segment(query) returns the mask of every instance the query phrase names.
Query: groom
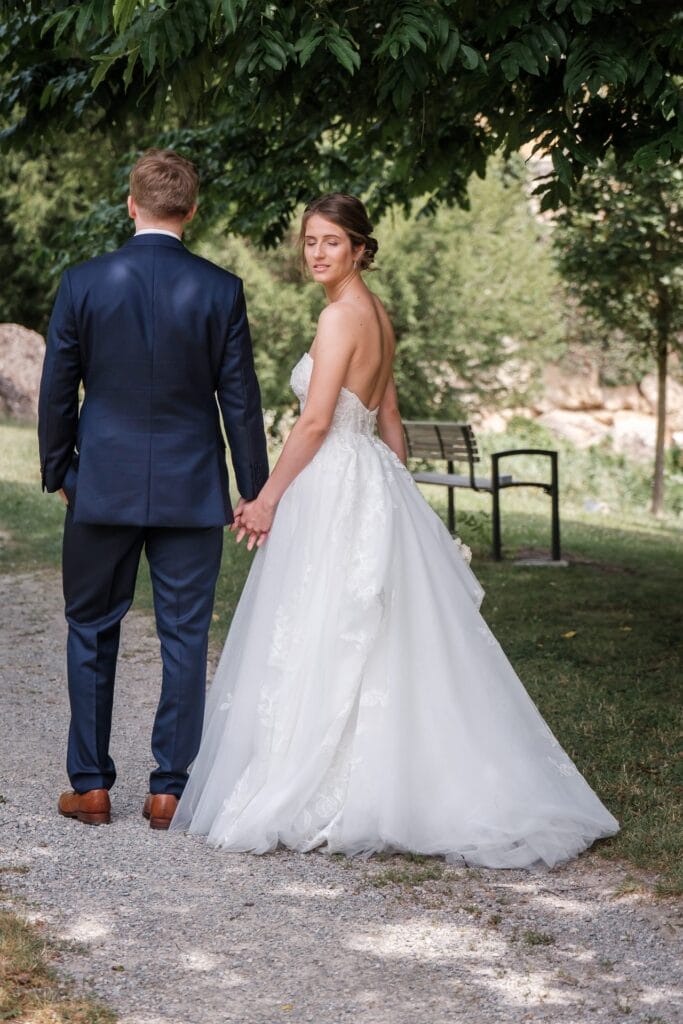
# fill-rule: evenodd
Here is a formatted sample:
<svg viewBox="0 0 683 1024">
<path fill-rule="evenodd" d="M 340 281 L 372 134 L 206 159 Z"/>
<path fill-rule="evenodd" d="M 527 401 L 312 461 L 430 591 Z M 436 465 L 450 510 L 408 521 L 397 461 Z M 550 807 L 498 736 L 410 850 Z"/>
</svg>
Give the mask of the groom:
<svg viewBox="0 0 683 1024">
<path fill-rule="evenodd" d="M 128 208 L 137 232 L 122 248 L 67 270 L 62 277 L 49 327 L 39 402 L 39 439 L 43 490 L 59 491 L 67 506 L 63 542 L 63 580 L 68 631 L 67 662 L 71 718 L 66 766 L 73 788 L 59 797 L 59 813 L 94 825 L 111 821 L 109 791 L 117 775 L 109 750 L 115 672 L 121 623 L 133 600 L 137 570 L 143 547 L 149 563 L 163 670 L 160 697 L 152 734 L 152 750 L 156 761 L 143 811 L 152 828 L 168 828 L 200 742 L 203 717 L 208 634 L 222 549 L 223 527 L 232 520 L 220 411 L 242 500 L 254 499 L 269 475 L 259 388 L 255 373 L 242 284 L 236 276 L 190 253 L 182 243 L 183 230 L 197 210 L 198 175 L 192 163 L 170 150 L 148 150 L 131 172 Z M 79 388 L 82 382 L 85 395 L 79 412 Z"/>
</svg>

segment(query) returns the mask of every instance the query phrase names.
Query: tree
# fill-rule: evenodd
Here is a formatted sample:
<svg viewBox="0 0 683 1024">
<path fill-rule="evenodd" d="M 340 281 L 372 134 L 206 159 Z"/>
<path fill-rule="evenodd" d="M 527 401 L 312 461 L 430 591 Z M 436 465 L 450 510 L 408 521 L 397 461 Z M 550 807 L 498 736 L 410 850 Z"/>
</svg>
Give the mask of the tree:
<svg viewBox="0 0 683 1024">
<path fill-rule="evenodd" d="M 90 138 L 81 130 L 75 133 L 55 152 L 34 153 L 18 150 L 0 156 L 0 273 L 3 283 L 0 293 L 0 322 L 17 322 L 45 334 L 60 270 L 68 264 L 102 250 L 116 247 L 130 230 L 123 201 L 126 177 L 119 175 L 113 139 L 104 137 L 93 150 Z M 98 188 L 121 196 L 115 216 L 96 221 L 102 211 L 98 206 L 92 207 L 92 196 Z M 93 248 L 93 237 L 96 233 L 98 242 Z"/>
<path fill-rule="evenodd" d="M 93 133 L 117 133 L 135 121 L 140 144 L 171 143 L 198 159 L 206 185 L 204 201 L 227 215 L 231 229 L 269 244 L 281 239 L 298 204 L 323 190 L 342 187 L 367 197 L 373 216 L 425 197 L 428 210 L 440 202 L 465 204 L 470 174 L 483 176 L 488 158 L 497 150 L 508 154 L 531 142 L 552 155 L 553 172 L 539 185 L 545 208 L 566 201 L 585 169 L 614 150 L 619 160 L 649 165 L 683 151 L 683 107 L 679 77 L 683 71 L 683 21 L 680 7 L 661 0 L 503 0 L 380 0 L 361 4 L 344 0 L 85 0 L 25 0 L 20 4 L 0 0 L 5 12 L 0 32 L 0 117 L 5 119 L 4 145 L 44 146 L 79 125 Z"/>
<path fill-rule="evenodd" d="M 407 418 L 461 418 L 484 402 L 488 408 L 520 401 L 533 381 L 514 371 L 516 366 L 538 366 L 551 355 L 563 335 L 563 295 L 546 235 L 547 228 L 532 216 L 526 196 L 523 170 L 518 161 L 512 168 L 494 162 L 485 181 L 473 182 L 470 211 L 441 208 L 431 217 L 407 217 L 399 210 L 388 213 L 375 228 L 380 245 L 376 271 L 365 276 L 369 285 L 385 301 L 397 335 L 396 377 L 403 416 Z M 309 346 L 324 297 L 320 287 L 303 283 L 298 270 L 293 236 L 281 250 L 260 251 L 247 241 L 228 236 L 214 226 L 199 251 L 244 277 L 258 372 L 266 408 L 274 414 L 273 427 L 277 433 L 282 419 L 297 404 L 286 384 L 291 368 Z"/>
<path fill-rule="evenodd" d="M 583 178 L 571 206 L 559 216 L 554 238 L 560 268 L 583 307 L 613 334 L 624 336 L 636 350 L 646 349 L 655 358 L 658 382 L 656 443 L 651 512 L 657 515 L 663 512 L 667 373 L 670 352 L 683 348 L 683 167 L 660 164 L 645 171 L 617 167 L 611 160 L 596 174 Z"/>
<path fill-rule="evenodd" d="M 486 180 L 471 183 L 469 211 L 441 208 L 431 217 L 386 216 L 379 226 L 378 273 L 368 281 L 387 305 L 397 334 L 397 363 L 402 409 L 407 418 L 462 419 L 484 404 L 489 408 L 521 403 L 536 380 L 526 376 L 529 366 L 538 367 L 555 353 L 564 334 L 562 286 L 553 264 L 546 227 L 532 216 L 526 194 L 524 168 L 516 160 L 512 166 L 492 163 Z"/>
</svg>

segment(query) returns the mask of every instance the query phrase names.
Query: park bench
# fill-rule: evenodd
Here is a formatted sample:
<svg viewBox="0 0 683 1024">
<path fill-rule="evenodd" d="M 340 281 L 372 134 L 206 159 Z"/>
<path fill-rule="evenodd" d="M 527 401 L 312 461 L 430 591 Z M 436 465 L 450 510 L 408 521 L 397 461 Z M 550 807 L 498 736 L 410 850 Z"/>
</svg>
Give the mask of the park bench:
<svg viewBox="0 0 683 1024">
<path fill-rule="evenodd" d="M 534 487 L 542 489 L 551 499 L 551 552 L 553 561 L 560 562 L 560 548 L 558 457 L 557 451 L 527 448 L 501 451 L 491 455 L 491 477 L 477 475 L 477 465 L 481 460 L 472 426 L 466 423 L 427 421 L 402 421 L 409 459 L 446 462 L 446 472 L 419 469 L 411 474 L 417 483 L 446 486 L 448 490 L 448 529 L 454 535 L 456 522 L 454 489 L 463 488 L 492 494 L 492 557 L 499 562 L 502 558 L 500 500 L 501 491 L 513 487 Z M 550 482 L 541 482 L 515 479 L 512 475 L 500 473 L 501 460 L 520 455 L 538 455 L 550 459 Z M 456 463 L 468 468 L 462 475 L 455 472 Z"/>
</svg>

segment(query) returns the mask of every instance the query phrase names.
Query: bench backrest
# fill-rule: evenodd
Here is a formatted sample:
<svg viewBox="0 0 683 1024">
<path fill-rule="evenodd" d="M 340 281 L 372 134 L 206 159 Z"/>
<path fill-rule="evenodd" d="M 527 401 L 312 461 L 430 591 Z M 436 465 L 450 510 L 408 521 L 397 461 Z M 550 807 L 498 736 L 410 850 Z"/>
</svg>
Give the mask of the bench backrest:
<svg viewBox="0 0 683 1024">
<path fill-rule="evenodd" d="M 466 460 L 471 464 L 480 461 L 476 439 L 471 426 L 465 423 L 426 421 L 403 421 L 403 428 L 409 457 L 430 459 L 441 459 L 454 462 Z"/>
</svg>

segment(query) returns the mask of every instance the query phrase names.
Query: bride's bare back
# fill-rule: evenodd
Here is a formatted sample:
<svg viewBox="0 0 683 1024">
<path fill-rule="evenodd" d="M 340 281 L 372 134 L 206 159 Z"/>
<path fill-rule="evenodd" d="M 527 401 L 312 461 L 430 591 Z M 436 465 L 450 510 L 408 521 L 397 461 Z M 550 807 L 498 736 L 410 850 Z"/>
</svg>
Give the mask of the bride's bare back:
<svg viewBox="0 0 683 1024">
<path fill-rule="evenodd" d="M 340 343 L 351 343 L 352 351 L 342 386 L 356 394 L 368 409 L 377 409 L 381 404 L 392 376 L 392 367 L 395 348 L 395 336 L 389 317 L 380 300 L 364 286 L 362 292 L 348 299 L 341 299 L 327 307 L 322 316 L 334 313 L 334 329 L 338 334 Z M 315 362 L 318 335 L 311 346 L 311 355 Z"/>
</svg>

